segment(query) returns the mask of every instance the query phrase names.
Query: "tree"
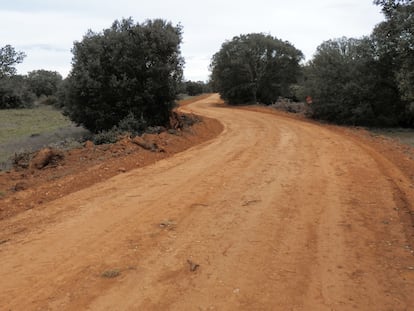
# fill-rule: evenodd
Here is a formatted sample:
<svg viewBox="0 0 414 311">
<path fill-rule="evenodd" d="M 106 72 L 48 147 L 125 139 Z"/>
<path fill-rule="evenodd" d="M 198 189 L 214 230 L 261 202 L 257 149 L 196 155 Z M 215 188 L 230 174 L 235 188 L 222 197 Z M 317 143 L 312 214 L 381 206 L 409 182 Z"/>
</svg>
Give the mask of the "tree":
<svg viewBox="0 0 414 311">
<path fill-rule="evenodd" d="M 31 107 L 33 104 L 34 97 L 28 86 L 26 77 L 17 75 L 15 65 L 22 62 L 26 55 L 22 52 L 16 51 L 11 45 L 7 45 L 0 48 L 0 109 L 21 108 Z"/>
<path fill-rule="evenodd" d="M 385 15 L 386 20 L 378 25 L 373 32 L 373 37 L 377 45 L 379 57 L 388 61 L 396 80 L 400 91 L 402 99 L 408 102 L 414 102 L 414 1 L 410 0 L 376 0 L 376 4 L 382 6 L 382 10 Z"/>
<path fill-rule="evenodd" d="M 313 117 L 341 124 L 366 125 L 395 125 L 399 123 L 400 117 L 404 109 L 399 97 L 398 89 L 393 80 L 387 73 L 387 64 L 377 57 L 375 43 L 368 37 L 357 39 L 343 37 L 339 39 L 326 41 L 319 46 L 314 57 L 307 67 L 305 73 L 307 75 L 305 83 L 308 95 L 312 96 L 314 100 L 312 105 Z"/>
<path fill-rule="evenodd" d="M 205 88 L 205 83 L 201 81 L 196 82 L 192 81 L 186 81 L 185 84 L 185 91 L 188 95 L 193 96 L 198 95 L 203 93 Z"/>
<path fill-rule="evenodd" d="M 109 129 L 117 125 L 124 119 L 133 117 L 147 125 L 165 124 L 167 122 L 176 97 L 178 85 L 182 78 L 183 60 L 180 54 L 180 44 L 182 40 L 182 28 L 162 20 L 149 20 L 141 24 L 134 24 L 133 20 L 129 18 L 114 22 L 112 26 L 100 33 L 88 32 L 80 42 L 75 42 L 73 50 L 73 68 L 65 83 L 64 89 L 66 93 L 63 97 L 66 112 L 72 120 L 94 132 Z"/>
<path fill-rule="evenodd" d="M 62 76 L 58 72 L 54 71 L 40 70 L 35 70 L 28 73 L 27 77 L 30 88 L 35 95 L 39 97 L 42 95 L 48 96 L 55 95 L 62 80 Z"/>
<path fill-rule="evenodd" d="M 387 19 L 391 18 L 400 7 L 412 4 L 414 2 L 411 0 L 374 0 L 374 4 L 381 6 L 382 6 L 382 10 Z"/>
<path fill-rule="evenodd" d="M 242 35 L 235 37 L 230 41 L 226 41 L 221 48 L 213 57 L 211 65 L 213 88 L 220 92 L 222 98 L 226 100 L 231 104 L 239 104 L 260 102 L 264 104 L 271 104 L 280 96 L 290 97 L 290 84 L 295 83 L 300 70 L 299 62 L 303 58 L 303 54 L 287 41 L 283 41 L 268 35 L 257 33 Z"/>
<path fill-rule="evenodd" d="M 16 70 L 15 65 L 22 62 L 25 57 L 26 56 L 24 52 L 20 52 L 16 51 L 15 50 L 11 45 L 7 45 L 5 46 L 0 48 L 0 79 L 12 76 L 16 74 Z"/>
<path fill-rule="evenodd" d="M 4 77 L 0 79 L 0 109 L 21 108 L 28 108 L 32 107 L 35 99 L 35 95 L 31 91 L 27 82 L 27 78 L 24 76 L 18 75 L 14 75 L 9 77 Z"/>
<path fill-rule="evenodd" d="M 375 27 L 371 36 L 360 39 L 353 39 L 343 38 L 326 41 L 319 46 L 313 59 L 304 68 L 304 79 L 297 92 L 313 96 L 312 112 L 315 118 L 321 119 L 343 124 L 386 126 L 414 126 L 414 4 L 412 0 L 377 0 L 373 2 L 381 6 L 386 20 Z"/>
</svg>

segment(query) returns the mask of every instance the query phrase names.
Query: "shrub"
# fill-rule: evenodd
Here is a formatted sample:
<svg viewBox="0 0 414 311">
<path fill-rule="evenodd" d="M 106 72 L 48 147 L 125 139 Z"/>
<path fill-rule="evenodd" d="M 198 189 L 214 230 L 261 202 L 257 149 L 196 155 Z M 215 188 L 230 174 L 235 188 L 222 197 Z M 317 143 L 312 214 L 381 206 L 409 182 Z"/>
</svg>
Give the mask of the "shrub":
<svg viewBox="0 0 414 311">
<path fill-rule="evenodd" d="M 115 143 L 119 140 L 119 138 L 122 134 L 115 126 L 113 129 L 107 130 L 102 131 L 97 133 L 92 136 L 91 141 L 96 145 L 108 144 Z"/>
<path fill-rule="evenodd" d="M 343 37 L 338 39 L 326 41 L 319 46 L 314 57 L 305 69 L 305 80 L 304 85 L 308 95 L 312 95 L 313 101 L 311 106 L 314 118 L 342 124 L 377 126 L 393 126 L 398 124 L 405 107 L 400 98 L 398 89 L 386 59 L 377 59 L 375 45 L 370 38 L 355 39 Z"/>
<path fill-rule="evenodd" d="M 41 95 L 48 96 L 55 95 L 59 86 L 62 81 L 62 76 L 58 72 L 45 70 L 35 70 L 28 73 L 27 78 L 28 84 L 31 91 L 38 97 L 43 96 Z"/>
<path fill-rule="evenodd" d="M 57 106 L 58 99 L 57 97 L 53 95 L 47 96 L 41 95 L 36 102 L 39 105 L 44 105 Z"/>
<path fill-rule="evenodd" d="M 254 34 L 241 35 L 223 44 L 219 52 L 214 55 L 211 65 L 212 73 L 212 84 L 214 89 L 220 93 L 221 97 L 229 103 L 234 105 L 254 103 L 258 102 L 269 105 L 275 102 L 279 96 L 286 97 L 291 95 L 290 85 L 295 83 L 300 72 L 299 61 L 303 58 L 303 54 L 288 42 L 280 40 L 269 35 L 253 33 Z"/>
<path fill-rule="evenodd" d="M 25 77 L 15 75 L 17 76 L 6 77 L 0 78 L 0 109 L 23 108 L 30 108 L 34 105 L 35 96 L 30 90 L 27 84 Z"/>
<path fill-rule="evenodd" d="M 179 83 L 182 78 L 183 59 L 180 55 L 181 26 L 175 26 L 162 20 L 150 20 L 142 24 L 134 24 L 132 18 L 114 22 L 111 28 L 107 29 L 100 33 L 88 32 L 81 42 L 75 42 L 73 50 L 73 68 L 60 91 L 65 93 L 59 95 L 60 101 L 64 105 L 65 112 L 73 121 L 95 133 L 108 130 L 121 123 L 128 127 L 132 123 L 133 127 L 141 128 L 144 124 L 149 125 L 161 125 L 168 122 L 170 112 L 174 105 Z"/>
<path fill-rule="evenodd" d="M 117 127 L 120 131 L 127 132 L 133 134 L 139 134 L 143 132 L 147 127 L 147 123 L 145 119 L 144 120 L 142 114 L 140 118 L 137 118 L 131 111 L 127 116 L 120 121 Z"/>
</svg>

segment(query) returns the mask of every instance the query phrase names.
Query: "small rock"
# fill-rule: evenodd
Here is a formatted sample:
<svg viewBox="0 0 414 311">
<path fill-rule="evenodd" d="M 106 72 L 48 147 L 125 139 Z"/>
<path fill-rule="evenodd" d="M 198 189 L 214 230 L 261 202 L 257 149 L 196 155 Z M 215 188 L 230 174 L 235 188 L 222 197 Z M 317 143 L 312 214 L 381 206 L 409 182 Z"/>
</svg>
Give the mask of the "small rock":
<svg viewBox="0 0 414 311">
<path fill-rule="evenodd" d="M 17 192 L 18 191 L 26 190 L 28 188 L 28 184 L 24 182 L 18 182 L 18 184 L 17 182 L 13 188 L 13 190 Z"/>
<path fill-rule="evenodd" d="M 132 139 L 132 143 L 136 144 L 137 145 L 146 150 L 150 150 L 152 149 L 152 145 L 146 142 L 142 137 L 137 136 Z"/>
<path fill-rule="evenodd" d="M 173 221 L 169 220 L 165 220 L 167 221 L 164 221 L 159 224 L 160 228 L 166 229 L 170 230 L 175 229 L 175 228 L 177 224 Z"/>
<path fill-rule="evenodd" d="M 118 172 L 125 173 L 127 171 L 126 168 L 122 167 L 118 169 Z"/>
<path fill-rule="evenodd" d="M 191 272 L 195 272 L 200 266 L 199 264 L 195 263 L 190 260 L 187 260 L 187 262 L 190 266 L 190 270 Z"/>
<path fill-rule="evenodd" d="M 239 288 L 235 288 L 233 291 L 234 294 L 239 294 L 240 293 L 240 289 Z"/>
</svg>

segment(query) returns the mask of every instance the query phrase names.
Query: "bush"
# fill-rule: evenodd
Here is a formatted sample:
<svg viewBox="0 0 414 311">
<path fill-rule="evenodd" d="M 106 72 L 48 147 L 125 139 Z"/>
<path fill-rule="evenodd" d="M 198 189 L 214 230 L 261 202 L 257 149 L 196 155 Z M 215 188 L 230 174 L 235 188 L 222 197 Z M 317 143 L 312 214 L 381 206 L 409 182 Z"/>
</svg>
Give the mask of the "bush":
<svg viewBox="0 0 414 311">
<path fill-rule="evenodd" d="M 304 78 L 299 89 L 296 89 L 296 94 L 313 96 L 312 112 L 315 118 L 342 124 L 377 126 L 414 126 L 414 117 L 411 105 L 414 101 L 414 2 L 410 0 L 375 0 L 374 3 L 381 6 L 386 19 L 377 25 L 370 36 L 359 39 L 345 37 L 324 42 L 318 47 L 314 57 L 304 68 Z"/>
<path fill-rule="evenodd" d="M 288 42 L 280 40 L 269 35 L 254 33 L 235 37 L 230 41 L 225 42 L 222 46 L 219 52 L 214 55 L 211 65 L 212 73 L 212 85 L 214 89 L 220 93 L 221 97 L 229 103 L 234 105 L 254 103 L 259 102 L 263 104 L 269 105 L 275 102 L 280 96 L 285 97 L 290 97 L 291 93 L 290 86 L 295 83 L 300 72 L 299 61 L 303 58 L 303 54 Z"/>
<path fill-rule="evenodd" d="M 205 85 L 204 83 L 200 81 L 196 82 L 192 81 L 189 81 L 185 82 L 185 93 L 191 96 L 193 96 L 201 94 L 204 92 Z"/>
<path fill-rule="evenodd" d="M 55 95 L 47 96 L 42 95 L 37 99 L 36 104 L 40 105 L 44 105 L 57 106 L 58 100 L 58 99 Z"/>
<path fill-rule="evenodd" d="M 116 128 L 113 128 L 113 129 L 102 131 L 93 135 L 91 139 L 92 142 L 96 145 L 109 144 L 116 143 L 119 139 L 122 134 L 123 133 Z"/>
<path fill-rule="evenodd" d="M 147 127 L 147 123 L 143 117 L 137 118 L 131 111 L 125 118 L 120 121 L 117 127 L 120 131 L 126 132 L 136 135 L 134 134 L 139 134 L 143 132 Z"/>
<path fill-rule="evenodd" d="M 14 168 L 28 168 L 30 164 L 30 162 L 32 158 L 34 153 L 32 152 L 18 152 L 20 153 L 15 153 L 13 157 L 12 158 L 12 164 Z"/>
<path fill-rule="evenodd" d="M 63 87 L 59 91 L 60 105 L 64 105 L 65 113 L 75 122 L 96 133 L 102 131 L 108 130 L 121 123 L 128 127 L 132 124 L 135 129 L 140 129 L 144 125 L 162 125 L 168 122 L 170 112 L 174 106 L 179 83 L 182 78 L 183 59 L 180 55 L 181 31 L 181 26 L 175 26 L 162 20 L 148 21 L 142 24 L 134 24 L 132 18 L 114 22 L 111 28 L 105 30 L 101 33 L 88 32 L 81 42 L 75 42 L 73 50 L 73 68 Z"/>
<path fill-rule="evenodd" d="M 34 105 L 35 95 L 31 91 L 24 76 L 15 75 L 17 76 L 6 77 L 0 78 L 0 109 L 23 108 L 30 108 Z"/>
<path fill-rule="evenodd" d="M 62 76 L 58 72 L 45 70 L 35 70 L 28 73 L 27 77 L 27 81 L 30 89 L 37 97 L 44 96 L 50 96 L 55 95 L 58 89 L 59 85 L 62 81 Z"/>
<path fill-rule="evenodd" d="M 304 70 L 305 78 L 302 86 L 306 94 L 313 97 L 312 114 L 314 118 L 341 124 L 376 126 L 394 126 L 399 124 L 405 107 L 399 96 L 398 88 L 386 59 L 377 59 L 375 46 L 370 38 L 355 39 L 342 37 L 344 38 L 326 41 L 319 46 L 314 57 Z"/>
</svg>

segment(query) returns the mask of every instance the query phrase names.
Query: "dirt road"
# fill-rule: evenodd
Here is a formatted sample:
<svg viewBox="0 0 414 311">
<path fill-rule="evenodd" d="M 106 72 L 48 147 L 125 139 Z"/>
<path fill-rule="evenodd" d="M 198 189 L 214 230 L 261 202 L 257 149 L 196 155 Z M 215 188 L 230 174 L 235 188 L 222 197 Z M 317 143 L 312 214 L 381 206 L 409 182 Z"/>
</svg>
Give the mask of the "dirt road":
<svg viewBox="0 0 414 311">
<path fill-rule="evenodd" d="M 226 128 L 217 138 L 149 166 L 131 171 L 49 203 L 41 209 L 30 210 L 0 223 L 2 235 L 8 237 L 0 245 L 0 310 L 414 310 L 414 260 L 412 248 L 412 228 L 404 217 L 410 202 L 414 202 L 414 190 L 408 178 L 389 161 L 375 150 L 328 128 L 286 117 L 250 111 L 216 107 L 217 95 L 182 108 L 220 120 Z"/>
</svg>

